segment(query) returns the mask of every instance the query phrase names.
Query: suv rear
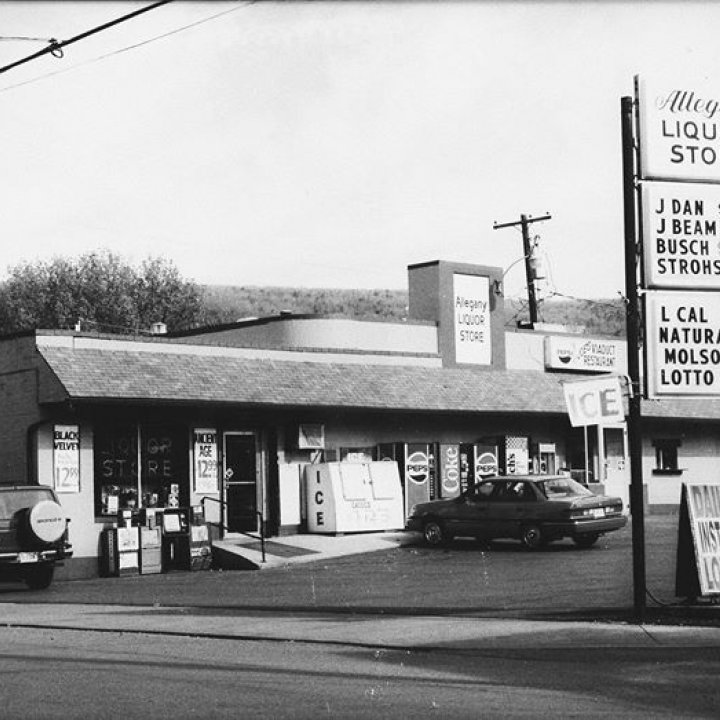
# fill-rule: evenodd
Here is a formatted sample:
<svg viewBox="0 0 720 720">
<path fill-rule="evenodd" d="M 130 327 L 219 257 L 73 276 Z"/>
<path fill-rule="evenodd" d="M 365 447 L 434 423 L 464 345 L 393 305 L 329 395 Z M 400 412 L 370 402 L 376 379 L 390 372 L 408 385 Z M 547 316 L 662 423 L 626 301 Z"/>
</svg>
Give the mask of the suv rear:
<svg viewBox="0 0 720 720">
<path fill-rule="evenodd" d="M 72 555 L 72 548 L 68 540 L 68 520 L 65 516 L 54 492 L 50 487 L 35 485 L 31 486 L 0 486 L 0 580 L 22 580 L 32 589 L 45 589 L 51 584 L 56 563 Z"/>
</svg>

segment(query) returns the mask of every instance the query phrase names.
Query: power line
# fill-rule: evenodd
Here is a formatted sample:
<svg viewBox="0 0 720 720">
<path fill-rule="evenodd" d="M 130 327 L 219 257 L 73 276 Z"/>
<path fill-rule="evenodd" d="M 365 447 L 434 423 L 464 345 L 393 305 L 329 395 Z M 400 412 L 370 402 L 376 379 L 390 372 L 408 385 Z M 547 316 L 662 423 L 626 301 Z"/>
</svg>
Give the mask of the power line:
<svg viewBox="0 0 720 720">
<path fill-rule="evenodd" d="M 58 41 L 54 38 L 44 38 L 24 36 L 0 36 L 0 41 L 26 41 L 51 43 L 55 43 Z"/>
<path fill-rule="evenodd" d="M 15 84 L 0 88 L 0 93 L 4 92 L 37 82 L 58 75 L 63 74 L 87 65 L 104 60 L 113 56 L 118 55 L 168 37 L 213 20 L 243 8 L 256 0 L 247 0 L 247 2 L 215 14 L 142 41 L 118 49 L 76 64 L 66 68 L 50 72 Z"/>
<path fill-rule="evenodd" d="M 62 57 L 62 48 L 102 31 L 166 4 L 173 0 L 159 0 L 158 2 L 140 9 L 79 34 L 67 40 L 59 42 L 51 39 L 49 45 L 41 50 L 28 56 L 0 68 L 0 74 L 38 58 L 46 54 L 50 53 L 57 57 Z"/>
</svg>

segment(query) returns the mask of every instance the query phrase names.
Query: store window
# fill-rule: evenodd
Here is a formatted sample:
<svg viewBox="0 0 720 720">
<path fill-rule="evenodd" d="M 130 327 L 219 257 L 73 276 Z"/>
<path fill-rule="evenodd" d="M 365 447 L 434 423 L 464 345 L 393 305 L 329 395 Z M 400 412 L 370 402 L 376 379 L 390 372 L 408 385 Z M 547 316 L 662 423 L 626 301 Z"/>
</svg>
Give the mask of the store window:
<svg viewBox="0 0 720 720">
<path fill-rule="evenodd" d="M 98 516 L 116 515 L 119 511 L 151 507 L 158 508 L 183 506 L 189 504 L 188 459 L 188 443 L 187 432 L 184 428 L 167 424 L 126 424 L 96 427 L 94 459 L 95 467 L 95 511 Z"/>
<path fill-rule="evenodd" d="M 652 442 L 655 449 L 656 463 L 653 474 L 677 475 L 682 473 L 682 469 L 679 468 L 678 461 L 678 449 L 682 441 L 675 439 L 657 439 Z"/>
</svg>

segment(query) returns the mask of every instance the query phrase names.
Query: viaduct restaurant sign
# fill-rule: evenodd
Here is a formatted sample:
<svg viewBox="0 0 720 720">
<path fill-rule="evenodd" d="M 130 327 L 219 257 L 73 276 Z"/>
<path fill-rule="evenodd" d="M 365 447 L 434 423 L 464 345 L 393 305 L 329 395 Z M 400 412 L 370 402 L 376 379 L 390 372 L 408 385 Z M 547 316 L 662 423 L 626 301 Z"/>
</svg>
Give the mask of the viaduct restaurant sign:
<svg viewBox="0 0 720 720">
<path fill-rule="evenodd" d="M 621 366 L 621 356 L 625 356 L 623 345 L 617 341 L 568 336 L 546 336 L 544 341 L 545 345 L 545 366 L 550 369 L 595 372 L 618 372 Z"/>
</svg>

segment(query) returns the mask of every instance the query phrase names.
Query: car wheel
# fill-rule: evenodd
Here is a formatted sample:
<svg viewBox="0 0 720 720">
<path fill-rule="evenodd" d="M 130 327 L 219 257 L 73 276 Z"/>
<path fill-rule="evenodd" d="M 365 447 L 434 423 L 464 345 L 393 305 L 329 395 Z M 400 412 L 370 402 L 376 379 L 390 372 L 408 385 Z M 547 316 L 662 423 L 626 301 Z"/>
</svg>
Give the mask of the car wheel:
<svg viewBox="0 0 720 720">
<path fill-rule="evenodd" d="M 431 546 L 437 546 L 442 544 L 446 541 L 447 537 L 441 524 L 435 520 L 427 520 L 423 526 L 423 536 L 425 543 Z"/>
<path fill-rule="evenodd" d="M 545 541 L 540 526 L 535 524 L 531 524 L 523 526 L 521 533 L 521 541 L 524 547 L 528 549 L 536 549 L 542 546 Z"/>
<path fill-rule="evenodd" d="M 583 535 L 574 536 L 573 540 L 576 545 L 581 548 L 588 548 L 594 545 L 597 541 L 599 537 L 599 534 L 587 534 Z"/>
<path fill-rule="evenodd" d="M 24 574 L 24 580 L 28 587 L 33 590 L 39 590 L 48 588 L 53 580 L 54 572 L 54 563 L 41 563 L 30 567 L 26 568 Z"/>
</svg>

